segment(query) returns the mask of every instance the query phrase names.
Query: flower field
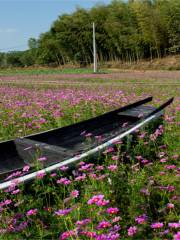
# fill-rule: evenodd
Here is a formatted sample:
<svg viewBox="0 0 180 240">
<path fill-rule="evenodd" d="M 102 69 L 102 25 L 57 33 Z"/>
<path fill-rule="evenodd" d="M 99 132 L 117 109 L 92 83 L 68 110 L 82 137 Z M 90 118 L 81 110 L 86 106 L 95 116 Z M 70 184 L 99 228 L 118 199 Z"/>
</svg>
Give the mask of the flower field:
<svg viewBox="0 0 180 240">
<path fill-rule="evenodd" d="M 173 104 L 166 109 L 163 126 L 161 122 L 153 132 L 146 128 L 138 130 L 136 134 L 136 144 L 131 144 L 127 138 L 125 142 L 118 142 L 114 148 L 108 148 L 102 155 L 91 161 L 86 160 L 79 162 L 73 174 L 66 166 L 53 173 L 37 175 L 35 180 L 30 184 L 25 185 L 14 182 L 11 187 L 0 193 L 0 239 L 5 240 L 13 239 L 17 240 L 22 239 L 80 239 L 112 240 L 121 239 L 151 239 L 155 240 L 162 239 L 180 240 L 180 221 L 179 217 L 180 197 L 179 183 L 180 169 L 178 164 L 180 151 L 179 144 L 179 116 L 180 104 L 178 96 L 178 80 L 166 80 L 164 86 L 162 79 L 154 81 L 153 79 L 147 80 L 141 79 L 137 81 L 120 79 L 110 80 L 100 77 L 92 80 L 88 77 L 87 82 L 77 79 L 66 79 L 61 76 L 56 76 L 53 84 L 53 75 L 49 75 L 49 80 L 43 79 L 42 75 L 36 76 L 21 76 L 19 81 L 17 76 L 2 78 L 0 88 L 0 141 L 71 124 L 103 113 L 151 95 L 154 96 L 153 104 L 158 105 L 170 97 L 175 96 Z M 23 175 L 31 170 L 27 164 L 22 170 L 14 173 L 8 179 Z M 47 161 L 44 157 L 36 161 Z"/>
</svg>

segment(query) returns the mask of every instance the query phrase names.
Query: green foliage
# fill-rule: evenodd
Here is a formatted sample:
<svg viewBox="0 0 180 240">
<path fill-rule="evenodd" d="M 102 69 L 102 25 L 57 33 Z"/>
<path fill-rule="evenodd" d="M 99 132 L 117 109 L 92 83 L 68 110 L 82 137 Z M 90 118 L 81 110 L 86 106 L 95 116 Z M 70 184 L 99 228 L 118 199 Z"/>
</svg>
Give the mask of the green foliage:
<svg viewBox="0 0 180 240">
<path fill-rule="evenodd" d="M 92 22 L 95 22 L 96 28 L 96 38 L 98 62 L 120 60 L 129 62 L 138 61 L 143 58 L 148 59 L 159 58 L 171 54 L 176 54 L 180 52 L 180 0 L 140 0 L 128 1 L 114 0 L 108 5 L 99 4 L 88 10 L 81 8 L 77 8 L 75 12 L 71 14 L 63 14 L 53 23 L 49 31 L 41 34 L 38 39 L 30 38 L 28 42 L 29 50 L 20 53 L 16 52 L 12 52 L 4 55 L 0 54 L 0 66 L 27 66 L 37 64 L 41 64 L 58 66 L 71 62 L 79 63 L 80 67 L 90 64 L 93 60 L 92 35 Z"/>
</svg>

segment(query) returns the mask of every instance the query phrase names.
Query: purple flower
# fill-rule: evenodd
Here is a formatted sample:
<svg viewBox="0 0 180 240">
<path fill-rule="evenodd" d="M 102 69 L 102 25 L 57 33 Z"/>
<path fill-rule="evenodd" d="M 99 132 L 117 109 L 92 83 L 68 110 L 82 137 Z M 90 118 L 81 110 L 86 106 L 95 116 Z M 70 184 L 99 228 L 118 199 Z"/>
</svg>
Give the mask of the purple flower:
<svg viewBox="0 0 180 240">
<path fill-rule="evenodd" d="M 113 207 L 107 209 L 107 211 L 108 214 L 116 214 L 120 211 L 119 210 L 118 208 L 111 208 Z"/>
<path fill-rule="evenodd" d="M 168 203 L 167 206 L 168 209 L 173 209 L 174 208 L 174 204 L 172 203 Z"/>
<path fill-rule="evenodd" d="M 180 231 L 178 232 L 173 236 L 174 238 L 174 240 L 180 240 Z"/>
<path fill-rule="evenodd" d="M 112 165 L 114 164 L 110 165 L 109 164 L 108 168 L 111 172 L 112 170 L 112 172 L 117 170 L 117 165 Z"/>
<path fill-rule="evenodd" d="M 148 189 L 147 188 L 144 188 L 140 189 L 140 192 L 146 196 L 149 196 L 150 194 Z"/>
<path fill-rule="evenodd" d="M 104 166 L 99 165 L 95 168 L 99 171 L 104 170 Z"/>
<path fill-rule="evenodd" d="M 64 216 L 70 213 L 72 210 L 73 209 L 70 208 L 66 209 L 62 209 L 64 210 L 60 209 L 57 211 L 55 211 L 55 214 L 59 216 Z"/>
<path fill-rule="evenodd" d="M 114 223 L 121 221 L 123 219 L 119 216 L 118 216 L 112 219 L 113 224 Z"/>
<path fill-rule="evenodd" d="M 12 200 L 8 199 L 5 200 L 1 202 L 0 203 L 0 207 L 6 206 L 12 203 Z"/>
<path fill-rule="evenodd" d="M 137 232 L 137 227 L 135 226 L 131 226 L 130 228 L 129 226 L 128 232 L 128 236 L 134 236 Z"/>
<path fill-rule="evenodd" d="M 98 224 L 97 229 L 102 229 L 111 227 L 111 223 L 107 221 L 103 221 Z"/>
<path fill-rule="evenodd" d="M 173 164 L 171 165 L 167 165 L 166 164 L 165 169 L 169 170 L 177 168 L 175 167 L 177 166 Z"/>
<path fill-rule="evenodd" d="M 100 200 L 97 202 L 96 203 L 97 206 L 105 206 L 109 204 L 109 200 L 101 199 L 103 200 Z"/>
<path fill-rule="evenodd" d="M 84 181 L 82 180 L 86 179 L 86 174 L 84 174 L 75 178 L 75 181 Z"/>
<path fill-rule="evenodd" d="M 102 194 L 98 195 L 94 195 L 91 199 L 89 199 L 87 203 L 90 204 L 88 205 L 94 204 L 103 199 L 104 197 L 104 195 L 100 195 Z"/>
<path fill-rule="evenodd" d="M 45 157 L 41 157 L 37 159 L 38 161 L 42 162 L 47 160 L 47 158 Z"/>
<path fill-rule="evenodd" d="M 107 155 L 105 154 L 110 153 L 114 152 L 114 148 L 113 147 L 109 147 L 108 149 L 103 152 L 103 154 Z"/>
<path fill-rule="evenodd" d="M 151 224 L 151 228 L 156 229 L 162 228 L 164 225 L 164 224 L 160 222 L 156 222 Z"/>
<path fill-rule="evenodd" d="M 176 222 L 178 223 L 175 222 L 173 223 L 168 223 L 168 226 L 171 228 L 180 228 L 180 222 Z"/>
<path fill-rule="evenodd" d="M 71 184 L 71 181 L 65 177 L 66 178 L 62 178 L 56 181 L 58 184 L 68 185 Z"/>
<path fill-rule="evenodd" d="M 24 221 L 22 222 L 17 226 L 15 227 L 15 231 L 20 232 L 24 230 L 26 227 L 27 229 L 28 223 L 28 221 Z"/>
<path fill-rule="evenodd" d="M 26 216 L 37 215 L 38 211 L 37 209 L 29 209 L 31 210 L 27 211 Z"/>
<path fill-rule="evenodd" d="M 89 224 L 91 221 L 91 219 L 84 219 L 80 221 L 77 221 L 75 224 L 79 226 L 83 226 Z"/>
<path fill-rule="evenodd" d="M 71 197 L 73 198 L 77 198 L 79 195 L 79 191 L 77 190 L 73 190 L 70 194 Z"/>
<path fill-rule="evenodd" d="M 135 220 L 138 224 L 142 224 L 146 223 L 147 219 L 147 217 L 144 213 L 143 215 L 141 215 L 135 218 Z"/>
<path fill-rule="evenodd" d="M 43 177 L 47 174 L 43 172 L 38 172 L 36 175 L 37 180 L 38 179 L 40 179 L 45 178 Z"/>
<path fill-rule="evenodd" d="M 62 240 L 69 239 L 69 237 L 77 236 L 76 231 L 74 230 L 70 230 L 68 231 L 67 231 L 61 234 L 60 238 L 58 239 Z"/>
<path fill-rule="evenodd" d="M 112 155 L 112 160 L 117 161 L 119 158 L 119 156 L 115 155 L 113 157 Z"/>
<path fill-rule="evenodd" d="M 83 231 L 79 234 L 84 235 L 91 239 L 96 238 L 97 240 L 96 236 L 97 238 L 97 234 L 95 232 L 89 231 Z"/>
<path fill-rule="evenodd" d="M 23 172 L 28 172 L 30 168 L 30 166 L 29 165 L 25 165 L 23 168 Z"/>
<path fill-rule="evenodd" d="M 69 167 L 67 166 L 63 166 L 59 168 L 61 171 L 65 171 L 69 169 Z"/>
<path fill-rule="evenodd" d="M 11 194 L 15 195 L 19 193 L 20 191 L 20 189 L 17 189 L 13 191 L 12 192 Z"/>
</svg>

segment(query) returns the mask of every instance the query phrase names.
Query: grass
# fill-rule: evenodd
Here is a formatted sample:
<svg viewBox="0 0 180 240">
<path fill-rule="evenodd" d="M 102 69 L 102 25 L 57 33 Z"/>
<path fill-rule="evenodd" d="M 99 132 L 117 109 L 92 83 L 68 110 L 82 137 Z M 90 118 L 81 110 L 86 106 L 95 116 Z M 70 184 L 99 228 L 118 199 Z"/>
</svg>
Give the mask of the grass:
<svg viewBox="0 0 180 240">
<path fill-rule="evenodd" d="M 8 69 L 0 69 L 0 76 L 3 75 L 13 75 L 11 76 L 18 75 L 42 75 L 62 74 L 86 74 L 93 73 L 93 69 L 91 68 L 10 68 Z M 99 70 L 98 73 L 103 73 L 110 72 L 110 70 L 105 70 L 107 71 L 101 70 Z"/>
<path fill-rule="evenodd" d="M 69 80 L 65 86 L 46 84 L 46 87 L 37 85 L 28 86 L 24 85 L 14 86 L 5 83 L 0 87 L 1 103 L 0 135 L 2 140 L 8 139 L 52 128 L 71 124 L 97 115 L 151 94 L 155 96 L 154 104 L 158 105 L 171 96 L 176 96 L 175 101 L 166 111 L 163 128 L 160 122 L 156 128 L 141 129 L 134 140 L 136 144 L 132 143 L 129 138 L 122 143 L 118 142 L 115 148 L 110 148 L 92 162 L 87 159 L 76 166 L 76 174 L 72 174 L 69 169 L 61 169 L 51 174 L 38 176 L 32 183 L 25 186 L 16 184 L 4 192 L 0 192 L 0 239 L 62 239 L 138 239 L 151 239 L 155 240 L 166 239 L 178 239 L 179 223 L 179 168 L 178 164 L 179 152 L 179 113 L 178 90 L 176 86 L 163 86 L 159 88 L 153 85 L 139 85 L 134 82 L 128 85 L 114 86 L 95 86 L 90 82 L 84 87 L 80 84 L 73 88 Z M 28 170 L 27 165 L 22 172 L 15 174 L 24 175 Z"/>
</svg>

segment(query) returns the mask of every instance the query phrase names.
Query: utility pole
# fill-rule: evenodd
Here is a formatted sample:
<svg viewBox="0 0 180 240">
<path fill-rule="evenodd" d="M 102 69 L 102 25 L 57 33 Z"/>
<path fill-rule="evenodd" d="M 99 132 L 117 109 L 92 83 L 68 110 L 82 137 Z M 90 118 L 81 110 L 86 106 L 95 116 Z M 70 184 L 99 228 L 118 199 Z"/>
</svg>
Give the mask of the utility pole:
<svg viewBox="0 0 180 240">
<path fill-rule="evenodd" d="M 93 50 L 94 64 L 94 73 L 97 73 L 97 61 L 96 46 L 95 31 L 95 24 L 93 21 Z"/>
</svg>

